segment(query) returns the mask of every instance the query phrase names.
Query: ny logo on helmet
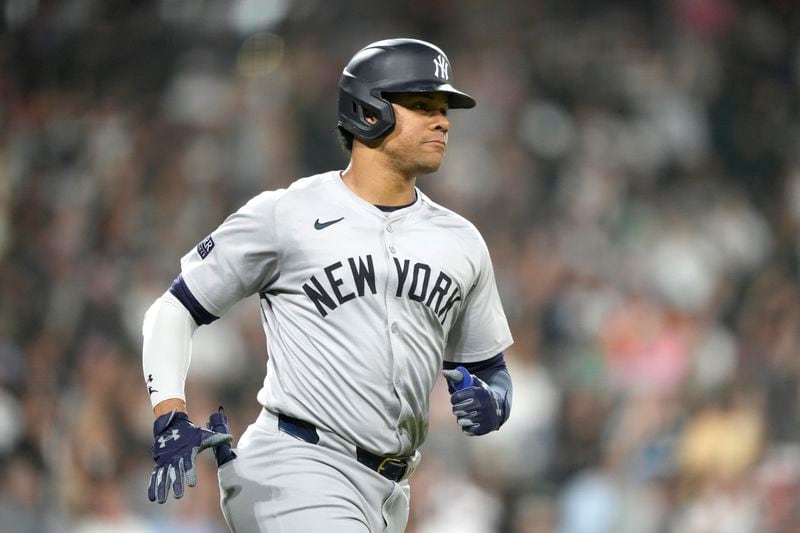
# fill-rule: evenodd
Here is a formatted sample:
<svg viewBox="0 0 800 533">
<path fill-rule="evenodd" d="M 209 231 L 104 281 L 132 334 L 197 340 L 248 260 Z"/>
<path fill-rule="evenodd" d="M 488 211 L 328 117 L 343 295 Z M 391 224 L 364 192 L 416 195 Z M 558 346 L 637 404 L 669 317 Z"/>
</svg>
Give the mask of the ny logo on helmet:
<svg viewBox="0 0 800 533">
<path fill-rule="evenodd" d="M 447 61 L 445 57 L 440 54 L 437 58 L 433 60 L 435 67 L 435 76 L 436 76 L 445 80 L 449 80 L 448 70 L 449 66 Z"/>
</svg>

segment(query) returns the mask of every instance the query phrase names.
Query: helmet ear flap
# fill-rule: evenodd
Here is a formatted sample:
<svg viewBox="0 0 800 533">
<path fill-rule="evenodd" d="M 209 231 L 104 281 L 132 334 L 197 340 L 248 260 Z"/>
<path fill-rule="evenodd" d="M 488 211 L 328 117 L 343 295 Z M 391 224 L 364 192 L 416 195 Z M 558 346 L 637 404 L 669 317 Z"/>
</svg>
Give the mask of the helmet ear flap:
<svg viewBox="0 0 800 533">
<path fill-rule="evenodd" d="M 377 95 L 373 95 L 368 87 L 356 79 L 350 76 L 343 76 L 339 86 L 338 104 L 339 118 L 338 124 L 356 137 L 367 140 L 373 140 L 390 131 L 395 126 L 395 118 L 391 103 Z M 367 119 L 367 111 L 378 119 L 372 125 Z"/>
</svg>

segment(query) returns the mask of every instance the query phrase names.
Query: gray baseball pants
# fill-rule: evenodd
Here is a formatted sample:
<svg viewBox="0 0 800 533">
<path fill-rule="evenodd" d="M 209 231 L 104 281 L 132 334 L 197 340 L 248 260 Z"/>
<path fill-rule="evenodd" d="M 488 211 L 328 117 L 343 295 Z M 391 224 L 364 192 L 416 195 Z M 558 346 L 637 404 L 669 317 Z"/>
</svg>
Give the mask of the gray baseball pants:
<svg viewBox="0 0 800 533">
<path fill-rule="evenodd" d="M 236 450 L 238 457 L 218 470 L 222 511 L 228 526 L 233 533 L 265 532 L 272 533 L 402 533 L 408 520 L 410 491 L 407 480 L 395 483 L 356 461 L 354 448 L 330 433 L 320 432 L 320 444 L 310 444 L 278 430 L 278 417 L 263 409 L 261 415 L 243 434 Z"/>
</svg>

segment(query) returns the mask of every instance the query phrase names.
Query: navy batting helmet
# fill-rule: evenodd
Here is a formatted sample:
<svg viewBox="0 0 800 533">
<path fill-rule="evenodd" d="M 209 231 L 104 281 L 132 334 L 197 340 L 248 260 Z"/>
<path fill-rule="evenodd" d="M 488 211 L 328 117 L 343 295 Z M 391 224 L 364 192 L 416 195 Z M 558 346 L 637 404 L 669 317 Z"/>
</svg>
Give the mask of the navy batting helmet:
<svg viewBox="0 0 800 533">
<path fill-rule="evenodd" d="M 476 103 L 472 97 L 454 88 L 452 84 L 452 70 L 446 54 L 438 47 L 430 43 L 414 39 L 400 38 L 379 41 L 371 44 L 356 53 L 344 69 L 338 84 L 338 124 L 356 137 L 369 140 L 375 139 L 391 130 L 396 122 L 391 103 L 383 96 L 388 93 L 411 92 L 447 92 L 450 108 L 473 108 Z M 365 111 L 371 111 L 378 119 L 374 125 L 366 120 Z"/>
</svg>

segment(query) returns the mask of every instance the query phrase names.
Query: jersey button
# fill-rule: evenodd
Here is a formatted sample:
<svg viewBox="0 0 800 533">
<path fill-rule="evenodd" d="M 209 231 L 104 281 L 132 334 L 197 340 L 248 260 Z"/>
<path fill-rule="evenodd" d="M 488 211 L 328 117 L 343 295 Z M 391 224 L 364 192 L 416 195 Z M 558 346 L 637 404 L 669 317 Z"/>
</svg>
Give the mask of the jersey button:
<svg viewBox="0 0 800 533">
<path fill-rule="evenodd" d="M 390 328 L 392 333 L 397 333 L 399 329 L 398 323 L 396 322 L 395 322 L 391 324 L 391 328 Z"/>
<path fill-rule="evenodd" d="M 391 225 L 391 224 L 390 224 L 386 226 L 386 230 L 391 233 L 392 231 L 393 233 L 393 229 Z"/>
<path fill-rule="evenodd" d="M 396 253 L 395 247 L 390 245 L 388 248 L 391 253 L 394 254 Z"/>
</svg>

